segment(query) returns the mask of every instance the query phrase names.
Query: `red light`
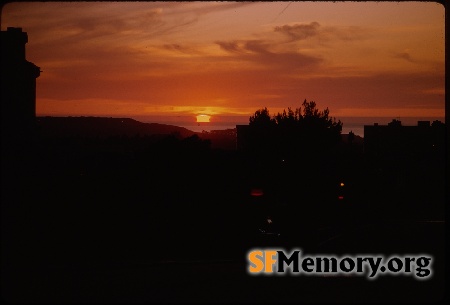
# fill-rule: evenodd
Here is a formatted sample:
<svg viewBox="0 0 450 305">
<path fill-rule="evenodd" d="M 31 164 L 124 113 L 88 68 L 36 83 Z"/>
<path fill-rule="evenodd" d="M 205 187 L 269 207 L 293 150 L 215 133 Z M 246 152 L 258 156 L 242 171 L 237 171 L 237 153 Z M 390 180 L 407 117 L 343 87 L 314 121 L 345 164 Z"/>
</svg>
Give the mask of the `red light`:
<svg viewBox="0 0 450 305">
<path fill-rule="evenodd" d="M 343 200 L 344 198 L 344 196 L 339 196 L 338 198 L 339 200 Z"/>
<path fill-rule="evenodd" d="M 250 194 L 252 195 L 250 196 L 262 196 L 264 194 L 262 189 L 252 189 Z"/>
</svg>

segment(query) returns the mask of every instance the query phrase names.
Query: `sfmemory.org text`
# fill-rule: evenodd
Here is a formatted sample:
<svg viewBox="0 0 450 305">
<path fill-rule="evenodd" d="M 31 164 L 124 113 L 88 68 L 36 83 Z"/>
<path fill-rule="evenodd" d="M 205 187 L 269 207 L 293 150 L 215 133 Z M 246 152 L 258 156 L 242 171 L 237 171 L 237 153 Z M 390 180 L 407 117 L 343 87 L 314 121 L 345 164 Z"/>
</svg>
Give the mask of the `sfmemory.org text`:
<svg viewBox="0 0 450 305">
<path fill-rule="evenodd" d="M 288 274 L 297 275 L 301 274 L 306 275 L 323 275 L 342 274 L 365 275 L 370 279 L 374 279 L 379 275 L 396 275 L 401 274 L 414 276 L 418 279 L 429 279 L 432 275 L 432 257 L 428 255 L 416 255 L 394 256 L 386 257 L 382 255 L 360 255 L 352 256 L 348 255 L 340 257 L 332 256 L 301 256 L 301 249 L 295 249 L 289 253 L 281 249 L 254 249 L 249 251 L 247 256 L 248 262 L 248 272 L 252 275 L 271 275 L 275 274 L 279 275 Z"/>
</svg>

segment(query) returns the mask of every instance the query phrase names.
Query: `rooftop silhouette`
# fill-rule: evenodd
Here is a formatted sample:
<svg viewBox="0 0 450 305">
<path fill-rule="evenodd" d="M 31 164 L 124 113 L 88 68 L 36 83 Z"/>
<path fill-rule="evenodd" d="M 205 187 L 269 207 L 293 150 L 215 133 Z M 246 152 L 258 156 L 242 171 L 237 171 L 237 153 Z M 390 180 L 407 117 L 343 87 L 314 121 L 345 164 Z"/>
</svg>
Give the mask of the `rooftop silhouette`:
<svg viewBox="0 0 450 305">
<path fill-rule="evenodd" d="M 366 154 L 380 157 L 384 155 L 390 155 L 394 154 L 400 156 L 415 155 L 423 153 L 443 152 L 445 145 L 445 124 L 439 121 L 434 121 L 431 125 L 429 121 L 418 121 L 417 126 L 403 126 L 400 120 L 394 119 L 386 125 L 381 125 L 377 124 L 364 126 L 364 149 Z"/>
<path fill-rule="evenodd" d="M 28 41 L 28 35 L 19 28 L 8 27 L 6 31 L 1 31 L 0 39 L 1 41 L 1 102 L 2 138 L 19 136 L 26 137 L 33 131 L 36 114 L 36 80 L 40 75 L 40 68 L 34 64 L 26 60 L 25 46 Z"/>
</svg>

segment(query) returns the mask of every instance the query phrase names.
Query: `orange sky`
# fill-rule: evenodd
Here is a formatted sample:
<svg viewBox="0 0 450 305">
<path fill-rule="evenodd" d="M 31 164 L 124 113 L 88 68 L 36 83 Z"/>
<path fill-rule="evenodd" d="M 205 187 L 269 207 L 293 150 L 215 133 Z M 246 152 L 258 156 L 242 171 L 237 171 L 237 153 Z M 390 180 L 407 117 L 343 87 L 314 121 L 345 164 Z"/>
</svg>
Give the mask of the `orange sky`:
<svg viewBox="0 0 450 305">
<path fill-rule="evenodd" d="M 241 115 L 250 116 L 257 108 L 267 107 L 274 113 L 288 107 L 298 107 L 305 98 L 316 101 L 320 108 L 329 107 L 332 116 L 402 116 L 444 116 L 445 73 L 444 66 L 444 6 L 428 2 L 387 3 L 367 2 L 253 2 L 249 3 L 237 2 L 110 2 L 93 3 L 83 2 L 8 3 L 2 10 L 1 28 L 22 27 L 28 34 L 27 59 L 41 67 L 42 72 L 37 81 L 37 115 L 92 115 L 115 116 L 176 115 Z"/>
</svg>

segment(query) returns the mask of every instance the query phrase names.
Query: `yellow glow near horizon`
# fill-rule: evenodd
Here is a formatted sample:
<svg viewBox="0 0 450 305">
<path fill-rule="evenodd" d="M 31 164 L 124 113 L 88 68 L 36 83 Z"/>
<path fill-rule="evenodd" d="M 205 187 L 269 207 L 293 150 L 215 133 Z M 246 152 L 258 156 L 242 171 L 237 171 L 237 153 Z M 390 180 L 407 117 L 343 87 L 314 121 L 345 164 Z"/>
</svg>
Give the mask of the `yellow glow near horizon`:
<svg viewBox="0 0 450 305">
<path fill-rule="evenodd" d="M 203 114 L 199 114 L 201 115 L 197 115 L 196 118 L 198 123 L 209 123 L 210 121 L 211 116 Z"/>
</svg>

